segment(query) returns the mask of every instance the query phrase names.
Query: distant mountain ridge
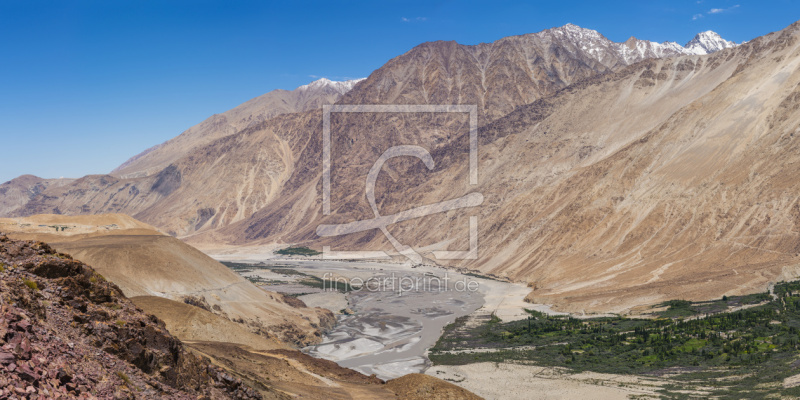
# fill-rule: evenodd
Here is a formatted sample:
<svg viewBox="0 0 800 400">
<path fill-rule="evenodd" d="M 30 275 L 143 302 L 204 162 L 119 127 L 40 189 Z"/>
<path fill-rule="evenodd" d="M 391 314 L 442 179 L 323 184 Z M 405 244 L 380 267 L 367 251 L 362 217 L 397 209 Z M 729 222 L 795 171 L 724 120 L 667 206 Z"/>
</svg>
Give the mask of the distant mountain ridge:
<svg viewBox="0 0 800 400">
<path fill-rule="evenodd" d="M 345 81 L 332 81 L 326 78 L 322 78 L 290 91 L 281 89 L 275 90 L 250 100 L 228 111 L 214 115 L 187 130 L 180 135 L 164 143 L 152 147 L 133 157 L 111 172 L 111 175 L 126 178 L 149 175 L 159 171 L 178 158 L 199 147 L 281 114 L 300 112 L 321 108 L 323 104 L 332 104 L 364 78 Z"/>
<path fill-rule="evenodd" d="M 362 81 L 367 78 L 362 78 L 344 81 L 333 81 L 326 78 L 322 78 L 305 85 L 299 86 L 295 91 L 324 90 L 330 90 L 342 95 L 353 89 L 358 82 Z"/>
<path fill-rule="evenodd" d="M 214 115 L 176 137 L 135 156 L 108 175 L 94 175 L 78 179 L 61 189 L 35 196 L 23 205 L 15 204 L 16 209 L 0 215 L 30 215 L 40 213 L 88 214 L 122 212 L 148 222 L 179 237 L 210 229 L 217 229 L 247 218 L 270 204 L 297 169 L 317 168 L 311 158 L 302 154 L 302 147 L 318 139 L 313 126 L 317 117 L 310 113 L 294 118 L 286 115 L 316 110 L 326 104 L 477 104 L 482 125 L 508 114 L 516 108 L 552 94 L 576 82 L 615 71 L 642 60 L 689 52 L 676 44 L 661 44 L 632 38 L 623 43 L 612 42 L 596 31 L 568 24 L 536 33 L 504 38 L 492 43 L 468 45 L 440 41 L 424 43 L 393 59 L 364 79 L 338 82 L 323 78 L 290 91 L 276 90 L 248 101 L 228 111 Z M 235 156 L 244 138 L 254 134 L 260 139 L 265 126 L 269 126 L 271 140 L 260 145 L 258 153 L 239 159 Z M 436 139 L 441 147 L 455 137 L 440 129 Z M 230 163 L 224 172 L 204 171 L 209 167 L 216 169 Z M 204 159 L 222 156 L 212 167 Z"/>
<path fill-rule="evenodd" d="M 506 107 L 498 107 L 501 101 L 516 106 L 532 101 L 572 82 L 594 74 L 604 72 L 650 58 L 706 54 L 735 46 L 734 42 L 726 41 L 713 31 L 700 32 L 685 47 L 673 42 L 657 43 L 632 37 L 625 42 L 620 43 L 611 41 L 595 30 L 580 27 L 571 23 L 536 33 L 505 38 L 493 44 L 482 44 L 475 46 L 466 46 L 475 57 L 482 58 L 486 48 L 502 47 L 507 42 L 513 42 L 514 46 L 534 50 L 533 54 L 521 55 L 523 60 L 529 55 L 549 58 L 549 45 L 564 49 L 584 64 L 571 71 L 560 71 L 557 65 L 542 69 L 542 73 L 555 75 L 555 82 L 543 82 L 521 90 L 519 99 L 514 100 L 500 93 L 491 93 L 498 101 L 487 106 L 500 111 L 491 114 L 493 119 L 511 110 Z M 154 174 L 182 155 L 201 146 L 278 115 L 321 108 L 322 104 L 332 104 L 367 78 L 339 81 L 321 78 L 291 91 L 279 89 L 253 99 L 223 113 L 214 115 L 171 140 L 150 148 L 128 160 L 110 174 L 124 178 Z M 531 64 L 537 63 L 528 59 L 529 79 L 539 74 Z M 490 65 L 482 65 L 484 77 Z M 499 59 L 521 56 L 510 54 Z M 427 44 L 417 46 L 422 50 Z M 392 84 L 384 83 L 388 89 Z"/>
<path fill-rule="evenodd" d="M 558 28 L 554 28 L 534 34 L 538 36 L 555 35 L 564 37 L 573 44 L 580 45 L 581 49 L 595 55 L 599 58 L 603 58 L 603 51 L 616 52 L 618 57 L 628 64 L 634 63 L 647 58 L 660 58 L 681 55 L 701 55 L 710 54 L 723 49 L 735 47 L 735 43 L 722 38 L 716 33 L 711 30 L 699 33 L 689 42 L 684 47 L 676 42 L 664 42 L 660 43 L 647 40 L 643 40 L 632 37 L 624 42 L 614 42 L 606 38 L 597 31 L 581 27 L 570 23 Z"/>
<path fill-rule="evenodd" d="M 636 52 L 643 53 L 651 52 L 649 58 L 659 58 L 680 55 L 707 55 L 728 48 L 734 48 L 737 44 L 722 38 L 716 33 L 712 31 L 706 31 L 697 34 L 693 39 L 684 46 L 682 46 L 675 42 L 666 42 L 660 43 L 632 38 L 622 44 L 621 52 L 630 54 L 625 49 L 631 49 L 630 42 L 635 43 Z"/>
<path fill-rule="evenodd" d="M 737 44 L 731 41 L 727 41 L 715 32 L 709 30 L 709 31 L 702 32 L 695 36 L 684 48 L 692 54 L 709 54 L 721 50 L 737 46 Z"/>
<path fill-rule="evenodd" d="M 18 208 L 23 206 L 39 194 L 43 192 L 49 187 L 54 187 L 66 185 L 72 182 L 73 179 L 62 178 L 56 179 L 45 179 L 32 175 L 22 175 L 7 182 L 0 184 L 0 215 L 6 215 L 12 213 Z"/>
<path fill-rule="evenodd" d="M 494 42 L 469 45 L 440 41 L 424 43 L 393 59 L 377 70 L 364 82 L 362 90 L 349 92 L 338 102 L 350 104 L 477 104 L 483 121 L 487 122 L 507 114 L 515 108 L 551 94 L 575 82 L 600 74 L 612 72 L 645 59 L 701 54 L 696 48 L 686 48 L 674 42 L 659 43 L 631 38 L 621 43 L 611 41 L 597 31 L 571 24 L 538 32 L 502 38 Z M 706 44 L 706 39 L 699 34 L 695 39 Z M 709 53 L 716 48 L 708 43 Z"/>
</svg>

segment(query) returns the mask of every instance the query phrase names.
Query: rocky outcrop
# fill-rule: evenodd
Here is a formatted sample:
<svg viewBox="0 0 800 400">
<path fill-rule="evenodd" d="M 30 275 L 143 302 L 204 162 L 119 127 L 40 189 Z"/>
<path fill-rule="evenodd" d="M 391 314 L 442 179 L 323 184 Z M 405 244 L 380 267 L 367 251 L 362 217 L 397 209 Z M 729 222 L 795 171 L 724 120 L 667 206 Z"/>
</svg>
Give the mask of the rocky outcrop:
<svg viewBox="0 0 800 400">
<path fill-rule="evenodd" d="M 386 386 L 397 394 L 401 398 L 407 400 L 482 400 L 482 397 L 476 395 L 454 384 L 423 374 L 408 374 L 408 375 L 388 381 Z"/>
<path fill-rule="evenodd" d="M 117 286 L 107 281 L 88 266 L 54 250 L 42 242 L 17 241 L 0 234 L 0 398 L 50 399 L 55 398 L 95 398 L 258 399 L 261 395 L 217 367 L 187 351 L 179 340 L 173 337 L 158 318 L 144 313 L 126 298 Z"/>
</svg>

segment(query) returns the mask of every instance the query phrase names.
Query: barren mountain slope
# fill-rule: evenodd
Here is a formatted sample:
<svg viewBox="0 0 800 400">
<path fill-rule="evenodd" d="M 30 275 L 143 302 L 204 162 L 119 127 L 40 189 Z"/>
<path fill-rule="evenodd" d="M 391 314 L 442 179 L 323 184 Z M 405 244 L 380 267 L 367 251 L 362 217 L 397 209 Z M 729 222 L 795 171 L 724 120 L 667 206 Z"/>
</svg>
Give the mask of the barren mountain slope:
<svg viewBox="0 0 800 400">
<path fill-rule="evenodd" d="M 372 74 L 359 88 L 345 95 L 339 103 L 350 104 L 477 104 L 483 124 L 504 115 L 518 106 L 548 95 L 577 81 L 649 58 L 665 57 L 683 54 L 687 50 L 674 43 L 661 44 L 631 38 L 624 43 L 612 42 L 596 31 L 569 24 L 531 34 L 503 38 L 492 43 L 484 43 L 472 46 L 443 41 L 424 43 L 388 62 Z"/>
<path fill-rule="evenodd" d="M 211 120 L 173 140 L 175 144 L 158 149 L 122 167 L 114 175 L 143 175 L 130 172 L 158 164 L 162 170 L 145 177 L 123 179 L 112 176 L 87 176 L 66 187 L 42 193 L 13 215 L 30 215 L 44 213 L 86 214 L 101 213 L 126 213 L 180 237 L 224 227 L 246 219 L 259 210 L 281 208 L 288 198 L 298 210 L 309 203 L 310 197 L 296 198 L 295 189 L 315 180 L 310 174 L 319 172 L 321 119 L 318 111 L 277 116 L 260 123 L 261 118 L 251 118 L 251 105 L 246 104 L 225 114 L 225 122 L 217 127 Z M 436 42 L 423 44 L 392 60 L 344 96 L 341 103 L 390 104 L 477 104 L 481 126 L 517 107 L 549 94 L 571 83 L 647 57 L 663 56 L 687 50 L 676 44 L 660 44 L 632 39 L 625 43 L 614 43 L 593 30 L 568 25 L 532 34 L 506 38 L 493 43 L 467 46 L 449 42 Z M 442 147 L 458 136 L 465 119 L 460 122 L 452 116 L 437 116 L 434 130 L 413 119 L 404 125 L 388 120 L 364 130 L 363 117 L 352 120 L 357 129 L 336 136 L 342 145 L 363 147 L 367 150 L 388 145 L 389 132 L 400 134 L 397 138 Z M 235 128 L 228 129 L 232 120 L 241 121 Z M 172 164 L 165 166 L 161 154 Z M 309 211 L 294 211 L 295 217 Z"/>
<path fill-rule="evenodd" d="M 169 332 L 185 342 L 206 341 L 230 343 L 244 345 L 259 350 L 290 349 L 290 346 L 278 340 L 264 337 L 253 333 L 246 327 L 198 306 L 157 296 L 138 296 L 130 298 L 132 302 L 149 314 L 153 314 L 163 320 Z"/>
<path fill-rule="evenodd" d="M 800 248 L 799 200 L 795 166 L 799 160 L 796 138 L 800 118 L 797 23 L 780 32 L 760 38 L 740 47 L 707 56 L 645 61 L 620 72 L 572 87 L 544 101 L 522 108 L 478 132 L 488 143 L 481 148 L 481 184 L 476 188 L 486 199 L 480 211 L 480 259 L 459 265 L 531 283 L 536 301 L 555 302 L 564 309 L 621 311 L 639 304 L 677 298 L 706 299 L 766 289 L 769 282 L 797 277 Z M 465 157 L 447 167 L 443 172 L 425 176 L 422 168 L 388 171 L 384 175 L 404 178 L 384 179 L 382 214 L 398 211 L 407 198 L 417 205 L 455 197 L 467 191 L 449 183 L 449 177 L 464 177 Z M 465 249 L 468 211 L 394 225 L 390 230 L 402 243 L 445 244 L 457 229 L 463 232 L 450 248 Z M 327 242 L 338 246 L 387 247 L 382 235 L 364 235 Z M 453 149 L 442 152 L 442 163 L 448 163 L 447 154 L 460 154 Z M 347 220 L 369 217 L 368 213 L 351 213 Z"/>
<path fill-rule="evenodd" d="M 693 101 L 617 153 L 581 169 L 567 179 L 545 188 L 539 196 L 534 188 L 517 206 L 532 213 L 535 230 L 517 235 L 518 255 L 495 260 L 485 260 L 480 269 L 529 280 L 540 288 L 533 295 L 554 298 L 566 308 L 617 309 L 670 298 L 706 299 L 766 289 L 769 282 L 797 277 L 799 273 L 800 235 L 797 173 L 798 151 L 794 138 L 800 119 L 798 95 L 800 57 L 796 23 L 782 32 L 756 40 L 735 51 L 726 51 L 738 65 L 731 77 L 708 94 Z M 664 67 L 656 66 L 639 77 L 659 75 Z M 509 213 L 499 221 L 511 222 L 515 219 Z M 715 61 L 703 59 L 707 66 Z"/>
<path fill-rule="evenodd" d="M 87 214 L 124 213 L 156 226 L 173 235 L 184 236 L 198 231 L 212 229 L 243 220 L 272 202 L 279 194 L 281 188 L 294 171 L 297 154 L 304 152 L 308 143 L 320 138 L 308 132 L 318 132 L 320 114 L 313 112 L 279 116 L 197 149 L 154 175 L 125 179 L 107 175 L 92 175 L 75 180 L 72 184 L 41 194 L 14 212 L 14 216 L 27 216 L 39 214 Z"/>
<path fill-rule="evenodd" d="M 319 341 L 321 330 L 333 324 L 333 316 L 329 311 L 315 308 L 296 308 L 285 302 L 283 295 L 263 291 L 226 267 L 197 250 L 174 238 L 162 234 L 124 215 L 67 217 L 42 215 L 29 218 L 0 219 L 0 229 L 15 238 L 46 240 L 55 248 L 93 266 L 108 279 L 120 286 L 126 296 L 157 296 L 197 305 L 231 320 L 239 321 L 252 332 L 303 345 Z M 51 225 L 63 226 L 67 229 L 54 233 Z"/>
<path fill-rule="evenodd" d="M 23 175 L 0 185 L 0 215 L 8 215 L 18 208 L 27 204 L 30 200 L 50 186 L 56 187 L 65 185 L 71 183 L 73 179 L 45 179 L 30 175 Z"/>
<path fill-rule="evenodd" d="M 800 120 L 797 70 L 799 59 L 796 24 L 780 32 L 760 38 L 745 45 L 710 55 L 644 61 L 614 74 L 594 78 L 519 109 L 480 130 L 480 185 L 471 189 L 466 185 L 466 140 L 451 139 L 445 146 L 429 145 L 437 168 L 429 174 L 417 159 L 388 162 L 377 184 L 378 206 L 382 215 L 457 197 L 471 191 L 481 192 L 486 200 L 478 211 L 454 212 L 393 225 L 389 229 L 402 243 L 433 249 L 447 247 L 453 250 L 467 248 L 467 217 L 480 213 L 480 259 L 455 265 L 531 283 L 534 298 L 572 310 L 624 310 L 636 305 L 675 298 L 702 299 L 766 289 L 768 282 L 798 275 L 798 200 L 794 166 L 798 162 L 794 138 Z M 386 128 L 396 116 L 360 115 L 332 120 L 334 167 L 333 176 L 332 217 L 321 218 L 319 175 L 309 174 L 305 185 L 284 193 L 278 202 L 247 220 L 217 232 L 188 239 L 199 242 L 221 237 L 243 242 L 312 241 L 338 249 L 392 249 L 377 230 L 319 241 L 314 232 L 318 224 L 359 220 L 374 217 L 364 197 L 364 179 L 372 162 L 393 140 L 361 146 L 359 139 L 350 145 L 347 137 L 360 122 Z M 436 120 L 419 121 L 435 127 Z"/>
<path fill-rule="evenodd" d="M 153 147 L 132 158 L 113 171 L 111 175 L 126 178 L 151 175 L 160 171 L 196 148 L 209 144 L 216 140 L 235 133 L 243 129 L 278 115 L 306 111 L 320 108 L 325 104 L 332 104 L 357 84 L 360 80 L 337 82 L 323 78 L 290 91 L 278 89 L 250 100 L 228 111 L 214 115 L 187 130 L 180 135 L 166 142 Z"/>
<path fill-rule="evenodd" d="M 655 88 L 644 90 L 645 85 L 657 82 L 634 75 L 653 66 L 655 61 L 630 67 L 619 74 L 601 77 L 534 102 L 479 130 L 480 143 L 484 145 L 503 140 L 507 136 L 537 127 L 553 113 L 563 132 L 557 136 L 544 129 L 535 138 L 526 138 L 503 154 L 483 155 L 480 174 L 486 184 L 512 189 L 512 196 L 518 191 L 516 178 L 507 179 L 508 174 L 529 175 L 536 166 L 555 172 L 572 169 L 578 161 L 583 165 L 609 155 L 636 139 L 682 107 L 710 91 L 726 79 L 739 64 L 730 55 L 716 55 L 705 65 L 694 56 L 662 61 L 673 72 L 667 77 L 662 77 Z M 364 180 L 368 171 L 381 152 L 393 145 L 414 143 L 431 150 L 438 172 L 455 163 L 462 167 L 468 143 L 465 137 L 468 130 L 467 114 L 336 113 L 331 116 L 332 158 L 332 207 L 334 215 L 327 219 L 347 221 L 373 217 L 364 197 Z M 312 137 L 299 160 L 292 178 L 282 187 L 281 198 L 249 219 L 220 231 L 243 243 L 265 238 L 288 242 L 316 239 L 315 228 L 320 222 L 321 139 Z M 378 202 L 386 207 L 383 214 L 405 209 L 391 201 L 393 192 L 400 199 L 413 199 L 414 206 L 424 204 L 423 198 L 451 198 L 466 190 L 466 171 L 458 171 L 432 180 L 429 186 L 414 188 L 429 178 L 418 176 L 424 169 L 418 161 L 392 161 L 386 164 L 386 173 L 394 182 L 387 189 L 388 179 L 379 179 Z M 561 154 L 547 155 L 537 166 L 530 158 L 514 153 L 536 144 L 562 150 Z M 406 178 L 398 167 L 411 168 L 412 174 Z M 580 147 L 572 154 L 573 148 L 563 149 L 565 143 Z M 370 88 L 371 76 L 360 88 Z M 187 239 L 199 243 L 203 235 Z M 360 91 L 354 91 L 342 100 L 347 100 Z M 578 160 L 571 159 L 572 155 L 579 155 Z M 545 183 L 540 176 L 536 183 Z M 266 124 L 265 130 L 275 129 Z M 533 176 L 524 179 L 533 181 Z"/>
</svg>

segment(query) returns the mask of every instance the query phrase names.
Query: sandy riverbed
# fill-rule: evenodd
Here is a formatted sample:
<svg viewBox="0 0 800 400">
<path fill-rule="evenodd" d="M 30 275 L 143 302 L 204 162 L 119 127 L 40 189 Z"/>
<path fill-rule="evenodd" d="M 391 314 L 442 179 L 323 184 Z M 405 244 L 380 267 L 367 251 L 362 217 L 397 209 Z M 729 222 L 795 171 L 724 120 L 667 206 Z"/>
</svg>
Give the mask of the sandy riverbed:
<svg viewBox="0 0 800 400">
<path fill-rule="evenodd" d="M 549 400 L 594 399 L 601 400 L 654 399 L 659 398 L 656 392 L 665 382 L 661 380 L 630 375 L 617 375 L 586 372 L 577 374 L 568 372 L 564 369 L 520 364 L 483 362 L 459 366 L 434 366 L 427 370 L 426 374 L 454 383 L 487 399 L 519 400 L 538 399 Z"/>
<path fill-rule="evenodd" d="M 494 313 L 504 321 L 526 318 L 525 308 L 534 308 L 549 311 L 548 307 L 523 302 L 530 290 L 523 285 L 478 278 L 431 266 L 413 266 L 404 262 L 350 262 L 327 260 L 287 258 L 261 258 L 261 254 L 235 256 L 227 254 L 216 257 L 231 261 L 286 267 L 325 279 L 340 278 L 357 283 L 366 282 L 368 289 L 351 292 L 345 297 L 337 293 L 326 292 L 300 296 L 308 305 L 322 307 L 338 312 L 346 308 L 353 311 L 353 315 L 340 315 L 337 326 L 326 335 L 321 344 L 304 349 L 309 355 L 335 361 L 343 366 L 355 369 L 366 374 L 375 374 L 385 380 L 416 372 L 423 372 L 431 366 L 425 352 L 437 342 L 446 325 L 465 315 Z M 280 278 L 265 270 L 250 272 L 270 279 Z"/>
<path fill-rule="evenodd" d="M 458 317 L 472 313 L 486 303 L 480 285 L 482 280 L 431 267 L 414 268 L 404 263 L 341 262 L 337 261 L 280 259 L 276 260 L 260 260 L 266 264 L 288 266 L 298 271 L 326 279 L 339 278 L 355 284 L 366 283 L 365 289 L 348 293 L 345 304 L 336 293 L 318 293 L 300 297 L 310 305 L 324 307 L 337 311 L 347 307 L 353 311 L 353 315 L 340 315 L 337 326 L 326 335 L 322 343 L 305 349 L 310 355 L 335 361 L 343 366 L 355 369 L 366 374 L 374 374 L 383 379 L 390 379 L 411 373 L 422 372 L 430 366 L 425 353 L 438 339 L 445 325 L 451 323 Z M 519 302 L 525 294 L 519 292 Z"/>
</svg>

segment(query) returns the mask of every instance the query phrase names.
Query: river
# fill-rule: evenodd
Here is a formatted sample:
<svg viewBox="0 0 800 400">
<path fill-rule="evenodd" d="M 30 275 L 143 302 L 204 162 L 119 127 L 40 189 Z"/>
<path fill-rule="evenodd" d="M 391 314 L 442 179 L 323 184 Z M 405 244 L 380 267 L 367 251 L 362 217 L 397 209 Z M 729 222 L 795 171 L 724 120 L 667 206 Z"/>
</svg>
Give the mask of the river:
<svg viewBox="0 0 800 400">
<path fill-rule="evenodd" d="M 413 267 L 400 263 L 356 262 L 281 258 L 258 261 L 267 266 L 280 266 L 325 279 L 335 278 L 363 288 L 344 295 L 337 292 L 328 292 L 299 297 L 312 306 L 326 307 L 337 313 L 344 305 L 348 313 L 338 314 L 336 326 L 326 334 L 320 344 L 302 349 L 309 355 L 334 361 L 343 366 L 386 380 L 412 373 L 424 372 L 431 365 L 425 353 L 439 339 L 445 326 L 460 316 L 495 313 L 504 320 L 520 319 L 527 315 L 522 308 L 540 308 L 522 301 L 530 289 L 522 285 L 468 276 L 438 267 L 428 266 Z"/>
</svg>

